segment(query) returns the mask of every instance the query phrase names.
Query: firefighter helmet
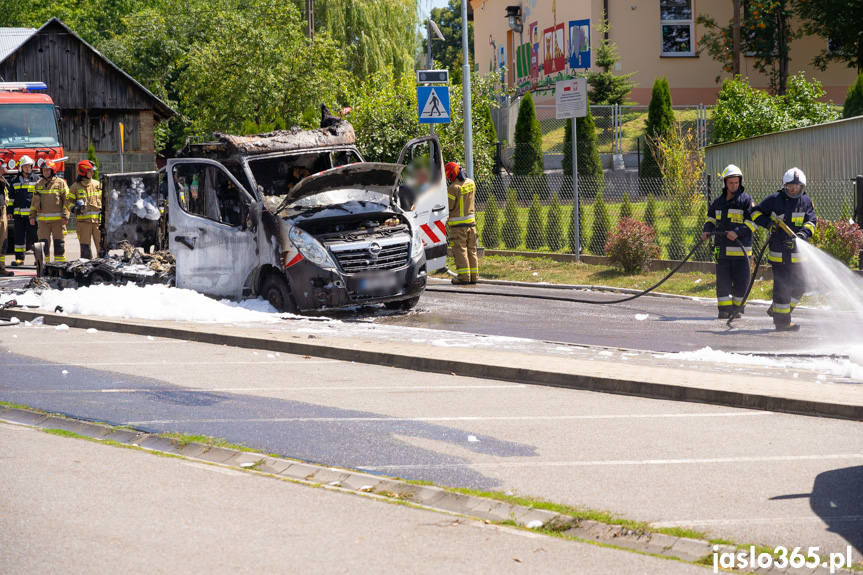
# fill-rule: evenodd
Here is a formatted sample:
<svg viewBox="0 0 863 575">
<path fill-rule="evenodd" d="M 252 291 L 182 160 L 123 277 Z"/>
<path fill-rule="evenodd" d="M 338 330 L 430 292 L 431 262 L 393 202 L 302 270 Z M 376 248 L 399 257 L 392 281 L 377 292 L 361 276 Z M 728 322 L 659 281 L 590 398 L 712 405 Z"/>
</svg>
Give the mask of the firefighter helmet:
<svg viewBox="0 0 863 575">
<path fill-rule="evenodd" d="M 40 166 L 40 170 L 50 169 L 52 173 L 52 178 L 56 173 L 56 163 L 52 159 L 47 159 L 42 162 Z"/>
<path fill-rule="evenodd" d="M 23 156 L 22 156 L 19 162 L 19 169 L 24 167 L 25 165 L 34 166 L 35 166 L 35 163 L 33 159 L 26 155 L 25 155 Z"/>
<path fill-rule="evenodd" d="M 447 181 L 451 182 L 455 180 L 458 176 L 461 170 L 460 165 L 456 162 L 450 162 L 445 165 L 445 176 Z"/>
<path fill-rule="evenodd" d="M 735 176 L 739 176 L 742 184 L 743 174 L 739 167 L 733 164 L 729 164 L 721 174 L 723 181 L 729 177 L 733 177 Z"/>
<path fill-rule="evenodd" d="M 87 177 L 87 172 L 94 169 L 94 165 L 90 161 L 86 160 L 81 160 L 77 165 L 77 172 L 79 176 L 83 177 Z"/>
<path fill-rule="evenodd" d="M 793 167 L 786 172 L 783 177 L 783 187 L 788 195 L 792 197 L 797 197 L 801 195 L 806 186 L 806 176 L 800 168 Z M 788 191 L 788 184 L 800 186 L 800 191 L 793 194 Z"/>
</svg>

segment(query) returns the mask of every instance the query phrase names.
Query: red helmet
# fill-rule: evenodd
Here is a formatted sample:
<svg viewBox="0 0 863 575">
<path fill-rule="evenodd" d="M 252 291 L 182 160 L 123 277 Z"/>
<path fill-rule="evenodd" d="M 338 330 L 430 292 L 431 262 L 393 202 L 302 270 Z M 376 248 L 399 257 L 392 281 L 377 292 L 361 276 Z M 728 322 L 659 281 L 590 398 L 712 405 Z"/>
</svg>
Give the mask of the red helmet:
<svg viewBox="0 0 863 575">
<path fill-rule="evenodd" d="M 77 165 L 77 171 L 78 175 L 82 177 L 86 177 L 88 171 L 94 169 L 94 165 L 90 161 L 86 160 L 81 160 Z"/>
<path fill-rule="evenodd" d="M 459 164 L 456 162 L 450 162 L 445 165 L 445 176 L 448 181 L 454 181 L 458 175 L 461 169 Z"/>
<path fill-rule="evenodd" d="M 51 169 L 52 170 L 52 174 L 56 174 L 56 163 L 55 161 L 51 159 L 47 159 L 42 162 L 40 166 L 40 170 L 47 168 Z"/>
</svg>

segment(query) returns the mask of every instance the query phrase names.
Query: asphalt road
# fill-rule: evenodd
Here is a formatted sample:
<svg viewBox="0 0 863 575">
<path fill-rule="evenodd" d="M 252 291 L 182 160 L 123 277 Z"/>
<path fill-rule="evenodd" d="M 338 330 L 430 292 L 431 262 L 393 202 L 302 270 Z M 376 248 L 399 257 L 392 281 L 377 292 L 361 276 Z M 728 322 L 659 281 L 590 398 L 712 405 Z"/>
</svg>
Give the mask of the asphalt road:
<svg viewBox="0 0 863 575">
<path fill-rule="evenodd" d="M 725 321 L 716 319 L 717 309 L 714 301 L 644 297 L 622 304 L 598 305 L 530 298 L 531 296 L 609 301 L 626 296 L 619 294 L 539 288 L 524 288 L 485 284 L 457 287 L 435 282 L 422 298 L 416 313 L 384 317 L 376 320 L 383 324 L 459 331 L 480 334 L 519 337 L 549 341 L 670 352 L 697 350 L 708 346 L 729 351 L 785 352 L 842 352 L 853 335 L 863 342 L 863 318 L 849 313 L 804 309 L 795 310 L 794 321 L 802 325 L 801 331 L 794 333 L 775 333 L 765 304 L 750 303 L 743 318 L 735 322 L 735 329 L 727 329 Z M 646 321 L 635 318 L 648 314 Z"/>
<path fill-rule="evenodd" d="M 863 546 L 863 428 L 860 423 L 594 393 L 425 373 L 138 336 L 21 326 L 0 328 L 0 400 L 73 415 L 156 430 L 213 435 L 264 450 L 307 460 L 450 485 L 502 490 L 590 508 L 610 510 L 626 517 L 666 525 L 688 526 L 740 542 L 821 547 L 822 551 L 840 551 L 850 544 L 859 562 Z"/>
<path fill-rule="evenodd" d="M 367 498 L 310 487 L 213 466 L 55 436 L 22 427 L 0 424 L 0 566 L 3 575 L 140 573 L 157 574 L 198 573 L 216 574 L 383 573 L 439 574 L 444 573 L 561 573 L 639 575 L 698 574 L 708 572 L 702 567 L 461 519 L 430 511 L 377 502 Z"/>
</svg>

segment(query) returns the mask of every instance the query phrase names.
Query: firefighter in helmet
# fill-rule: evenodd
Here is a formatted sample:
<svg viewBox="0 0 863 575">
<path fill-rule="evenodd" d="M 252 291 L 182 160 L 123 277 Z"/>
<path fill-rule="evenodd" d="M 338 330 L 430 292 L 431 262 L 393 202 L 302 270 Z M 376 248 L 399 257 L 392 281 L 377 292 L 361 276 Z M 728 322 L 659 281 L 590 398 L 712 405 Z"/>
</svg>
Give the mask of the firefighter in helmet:
<svg viewBox="0 0 863 575">
<path fill-rule="evenodd" d="M 743 302 L 750 279 L 750 258 L 752 254 L 753 233 L 756 227 L 752 219 L 752 211 L 755 201 L 744 191 L 742 171 L 731 163 L 721 174 L 723 181 L 723 192 L 710 206 L 707 219 L 703 227 L 702 240 L 706 241 L 713 234 L 713 253 L 716 264 L 716 290 L 719 319 L 727 319 L 736 313 Z M 742 314 L 744 310 L 740 308 L 738 314 Z"/>
<path fill-rule="evenodd" d="M 445 165 L 445 176 L 448 184 L 449 230 L 456 267 L 457 278 L 453 279 L 452 283 L 458 285 L 476 284 L 478 280 L 478 264 L 477 251 L 478 237 L 476 229 L 475 210 L 474 206 L 476 186 L 473 180 L 467 177 L 463 169 L 455 162 L 450 162 Z"/>
<path fill-rule="evenodd" d="M 77 164 L 77 174 L 76 182 L 70 187 L 67 197 L 67 209 L 76 215 L 77 221 L 77 235 L 79 239 L 81 258 L 92 259 L 91 241 L 95 246 L 97 255 L 100 245 L 100 228 L 102 204 L 102 190 L 100 182 L 94 179 L 94 166 L 89 160 L 83 160 Z"/>
<path fill-rule="evenodd" d="M 65 262 L 65 227 L 69 219 L 69 213 L 66 205 L 67 201 L 68 187 L 65 181 L 56 175 L 56 163 L 52 160 L 46 160 L 41 167 L 42 178 L 38 181 L 34 189 L 33 198 L 29 212 L 31 225 L 38 223 L 38 238 L 43 244 L 43 254 L 47 263 L 51 247 L 48 241 L 53 238 L 54 262 Z"/>
<path fill-rule="evenodd" d="M 19 172 L 11 179 L 11 184 L 14 189 L 13 211 L 15 260 L 11 265 L 20 266 L 24 264 L 24 255 L 29 246 L 37 242 L 37 226 L 29 224 L 29 213 L 36 184 L 39 180 L 39 176 L 34 169 L 35 163 L 33 159 L 26 155 L 21 158 L 19 165 Z"/>
<path fill-rule="evenodd" d="M 7 239 L 8 226 L 6 210 L 7 202 L 10 195 L 12 195 L 13 189 L 2 174 L 5 169 L 5 165 L 2 171 L 0 169 L 0 277 L 5 277 L 14 275 L 14 273 L 6 270 L 5 263 L 5 258 L 6 250 L 4 244 Z"/>
<path fill-rule="evenodd" d="M 783 177 L 783 188 L 765 199 L 753 211 L 753 220 L 760 226 L 772 229 L 768 247 L 768 259 L 771 263 L 773 274 L 773 302 L 767 313 L 772 317 L 776 331 L 796 331 L 800 326 L 791 322 L 791 314 L 805 292 L 806 285 L 803 264 L 807 258 L 798 250 L 798 241 L 808 242 L 816 230 L 817 218 L 811 198 L 805 193 L 806 177 L 802 170 L 795 167 L 788 170 Z"/>
</svg>

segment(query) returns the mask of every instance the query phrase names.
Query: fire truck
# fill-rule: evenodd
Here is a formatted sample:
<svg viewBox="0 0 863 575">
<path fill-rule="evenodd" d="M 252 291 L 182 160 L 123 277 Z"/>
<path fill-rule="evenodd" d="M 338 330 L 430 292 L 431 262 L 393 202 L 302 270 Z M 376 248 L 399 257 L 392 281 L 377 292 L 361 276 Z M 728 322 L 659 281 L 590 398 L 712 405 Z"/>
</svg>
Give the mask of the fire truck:
<svg viewBox="0 0 863 575">
<path fill-rule="evenodd" d="M 64 169 L 64 151 L 60 141 L 58 128 L 59 112 L 51 98 L 46 94 L 37 91 L 47 89 L 46 84 L 39 82 L 0 82 L 0 167 L 0 174 L 11 175 L 18 172 L 17 167 L 21 157 L 27 155 L 35 160 L 38 168 L 48 159 L 57 160 L 57 173 L 61 174 Z M 7 210 L 10 227 L 9 237 L 11 238 L 12 210 Z M 8 241 L 7 252 L 12 253 L 12 241 Z"/>
</svg>

